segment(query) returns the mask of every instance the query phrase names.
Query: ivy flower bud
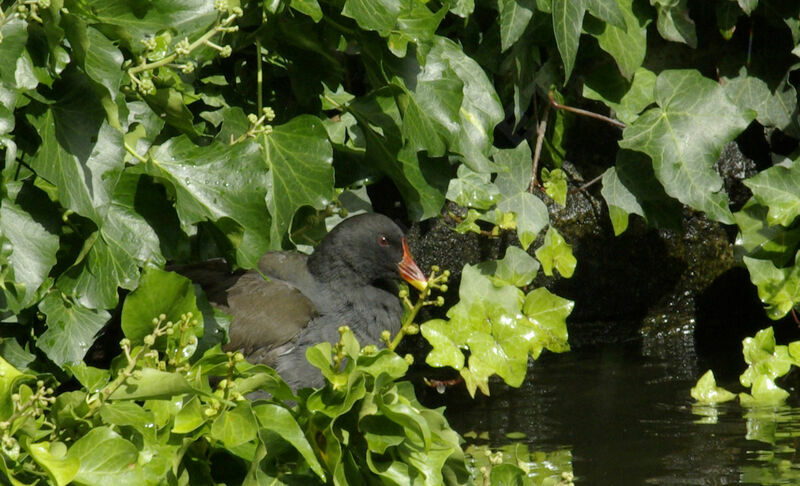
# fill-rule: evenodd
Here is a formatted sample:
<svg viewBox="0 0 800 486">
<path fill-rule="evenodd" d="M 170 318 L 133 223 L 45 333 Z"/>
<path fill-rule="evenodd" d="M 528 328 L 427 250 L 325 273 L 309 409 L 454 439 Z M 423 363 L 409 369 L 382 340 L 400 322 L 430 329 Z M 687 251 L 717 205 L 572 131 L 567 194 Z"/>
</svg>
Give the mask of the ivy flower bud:
<svg viewBox="0 0 800 486">
<path fill-rule="evenodd" d="M 381 339 L 384 341 L 389 341 L 391 337 L 391 335 L 390 331 L 386 330 L 383 330 L 381 334 Z"/>
<path fill-rule="evenodd" d="M 405 362 L 410 366 L 411 365 L 414 363 L 414 357 L 410 354 L 406 354 L 404 357 Z"/>
</svg>

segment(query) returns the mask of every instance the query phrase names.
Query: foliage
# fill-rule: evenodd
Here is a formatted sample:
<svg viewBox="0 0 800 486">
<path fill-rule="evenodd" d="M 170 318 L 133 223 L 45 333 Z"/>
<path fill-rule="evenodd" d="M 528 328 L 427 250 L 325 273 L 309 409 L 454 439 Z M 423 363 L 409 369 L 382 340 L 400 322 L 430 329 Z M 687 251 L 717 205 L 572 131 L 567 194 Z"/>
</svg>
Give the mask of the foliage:
<svg viewBox="0 0 800 486">
<path fill-rule="evenodd" d="M 785 345 L 777 345 L 772 326 L 760 331 L 754 336 L 743 339 L 743 357 L 748 366 L 739 379 L 742 386 L 749 389 L 749 393 L 743 392 L 737 395 L 742 406 L 776 405 L 782 404 L 789 396 L 788 392 L 776 384 L 776 380 L 786 375 L 795 367 L 800 367 L 800 341 L 795 341 Z M 709 370 L 698 382 L 691 392 L 693 398 L 701 403 L 713 404 L 735 399 L 734 394 L 716 385 L 712 371 Z"/>
<path fill-rule="evenodd" d="M 800 6 L 789 0 L 717 0 L 690 5 L 688 0 L 458 0 L 428 3 L 394 0 L 295 0 L 241 1 L 3 0 L 0 6 L 0 145 L 3 149 L 0 189 L 0 311 L 2 318 L 3 414 L 18 419 L 21 453 L 53 482 L 127 480 L 102 468 L 147 463 L 176 482 L 209 468 L 215 454 L 237 458 L 250 454 L 246 477 L 259 482 L 262 474 L 293 474 L 321 480 L 326 458 L 352 453 L 352 461 L 324 477 L 339 481 L 361 464 L 378 471 L 385 456 L 366 452 L 399 447 L 406 455 L 392 467 L 424 468 L 395 436 L 366 438 L 349 434 L 360 418 L 350 407 L 326 423 L 336 440 L 314 462 L 288 419 L 284 423 L 293 442 L 279 441 L 258 420 L 289 413 L 313 448 L 316 438 L 302 418 L 276 402 L 264 405 L 217 399 L 203 383 L 211 368 L 236 369 L 238 383 L 264 382 L 277 400 L 292 399 L 268 370 L 254 371 L 213 349 L 225 334 L 224 318 L 205 311 L 202 324 L 183 283 L 162 284 L 163 296 L 184 295 L 152 328 L 134 293 L 122 317 L 129 344 L 110 370 L 90 368 L 82 360 L 124 293 L 144 286 L 166 262 L 224 256 L 236 267 L 251 268 L 266 250 L 313 244 L 344 213 L 371 209 L 370 184 L 381 180 L 397 190 L 412 221 L 440 215 L 447 199 L 463 206 L 456 229 L 490 235 L 514 230 L 523 251 L 535 250 L 538 262 L 511 249 L 504 263 L 465 268 L 458 302 L 449 311 L 447 320 L 423 324 L 423 334 L 439 330 L 431 360 L 445 359 L 468 377 L 469 389 L 484 388 L 492 374 L 518 385 L 529 355 L 566 348 L 564 320 L 572 304 L 542 289 L 525 288 L 537 271 L 569 277 L 577 264 L 568 244 L 551 225 L 547 203 L 569 204 L 570 129 L 576 122 L 570 104 L 603 109 L 614 126 L 625 127 L 601 178 L 614 232 L 624 232 L 632 213 L 659 227 L 675 223 L 684 205 L 724 224 L 737 224 L 742 258 L 772 318 L 784 316 L 800 303 L 797 154 L 770 148 L 770 165 L 744 182 L 754 196 L 736 212 L 714 163 L 725 145 L 750 127 L 777 136 L 800 137 L 795 73 L 800 52 Z M 364 398 L 414 401 L 406 387 L 363 372 Z M 88 444 L 108 443 L 117 453 L 108 464 L 95 461 Z M 442 451 L 455 444 L 433 413 L 423 425 L 443 432 Z M 82 446 L 56 434 L 71 427 L 88 433 Z M 82 389 L 53 395 L 48 389 L 72 377 Z M 509 346 L 512 338 L 533 329 L 532 339 Z M 404 432 L 423 429 L 422 422 L 401 422 Z M 502 353 L 503 359 L 476 358 L 478 351 Z M 201 414 L 210 407 L 227 418 L 218 421 Z M 291 473 L 272 462 L 287 456 Z M 15 475 L 32 463 L 12 461 Z M 340 445 L 357 436 L 362 449 Z M 312 395 L 297 398 L 300 411 L 311 401 Z M 454 331 L 458 322 L 474 334 Z M 103 392 L 118 382 L 117 395 Z"/>
</svg>

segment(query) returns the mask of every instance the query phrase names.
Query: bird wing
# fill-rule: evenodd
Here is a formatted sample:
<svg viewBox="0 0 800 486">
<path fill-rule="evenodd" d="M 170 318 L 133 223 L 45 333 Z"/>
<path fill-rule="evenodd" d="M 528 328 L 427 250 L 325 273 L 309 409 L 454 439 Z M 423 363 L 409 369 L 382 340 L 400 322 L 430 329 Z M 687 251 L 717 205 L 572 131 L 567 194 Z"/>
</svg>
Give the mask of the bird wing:
<svg viewBox="0 0 800 486">
<path fill-rule="evenodd" d="M 232 316 L 229 332 L 230 342 L 223 347 L 229 351 L 242 351 L 251 362 L 273 365 L 278 355 L 292 348 L 297 334 L 317 315 L 313 303 L 293 284 L 276 278 L 266 279 L 255 270 L 229 272 L 224 262 L 216 260 L 200 264 L 178 265 L 168 268 L 189 278 L 203 289 L 210 303 L 216 308 Z"/>
<path fill-rule="evenodd" d="M 291 348 L 297 335 L 317 313 L 312 302 L 290 283 L 277 279 L 265 280 L 258 272 L 250 271 L 243 274 L 227 292 L 228 311 L 233 317 L 230 328 L 230 342 L 225 346 L 225 350 L 241 350 L 251 362 L 259 362 L 272 365 L 279 354 Z"/>
</svg>

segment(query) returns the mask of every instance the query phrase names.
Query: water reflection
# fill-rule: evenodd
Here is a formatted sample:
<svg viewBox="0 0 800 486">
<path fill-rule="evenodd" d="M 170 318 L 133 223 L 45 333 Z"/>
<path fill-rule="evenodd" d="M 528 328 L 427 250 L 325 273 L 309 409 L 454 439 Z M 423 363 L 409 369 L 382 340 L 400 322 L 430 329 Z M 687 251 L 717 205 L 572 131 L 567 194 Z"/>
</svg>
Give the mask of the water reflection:
<svg viewBox="0 0 800 486">
<path fill-rule="evenodd" d="M 570 451 L 575 483 L 591 485 L 654 485 L 800 484 L 800 469 L 796 452 L 800 435 L 800 408 L 794 407 L 747 409 L 734 402 L 711 407 L 695 405 L 688 394 L 695 381 L 676 371 L 669 360 L 643 357 L 638 346 L 610 345 L 558 355 L 544 355 L 531 367 L 529 378 L 519 390 L 493 384 L 491 397 L 468 398 L 463 391 L 449 391 L 446 397 L 437 399 L 433 394 L 426 397 L 430 405 L 448 405 L 447 415 L 454 427 L 463 433 L 471 431 L 488 433 L 488 442 L 496 446 L 509 443 L 506 434 L 519 431 L 525 435 L 524 443 L 533 451 Z M 737 384 L 721 382 L 727 389 L 738 390 Z"/>
</svg>

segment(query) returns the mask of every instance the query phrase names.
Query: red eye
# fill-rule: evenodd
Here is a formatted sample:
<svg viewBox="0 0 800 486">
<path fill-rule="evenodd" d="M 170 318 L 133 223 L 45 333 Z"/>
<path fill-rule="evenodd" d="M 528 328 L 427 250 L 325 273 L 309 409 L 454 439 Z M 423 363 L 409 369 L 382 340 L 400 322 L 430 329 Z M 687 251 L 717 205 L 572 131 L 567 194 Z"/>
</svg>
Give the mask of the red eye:
<svg viewBox="0 0 800 486">
<path fill-rule="evenodd" d="M 382 235 L 378 237 L 378 242 L 380 246 L 385 247 L 389 245 L 389 241 L 387 237 L 383 235 Z"/>
</svg>

